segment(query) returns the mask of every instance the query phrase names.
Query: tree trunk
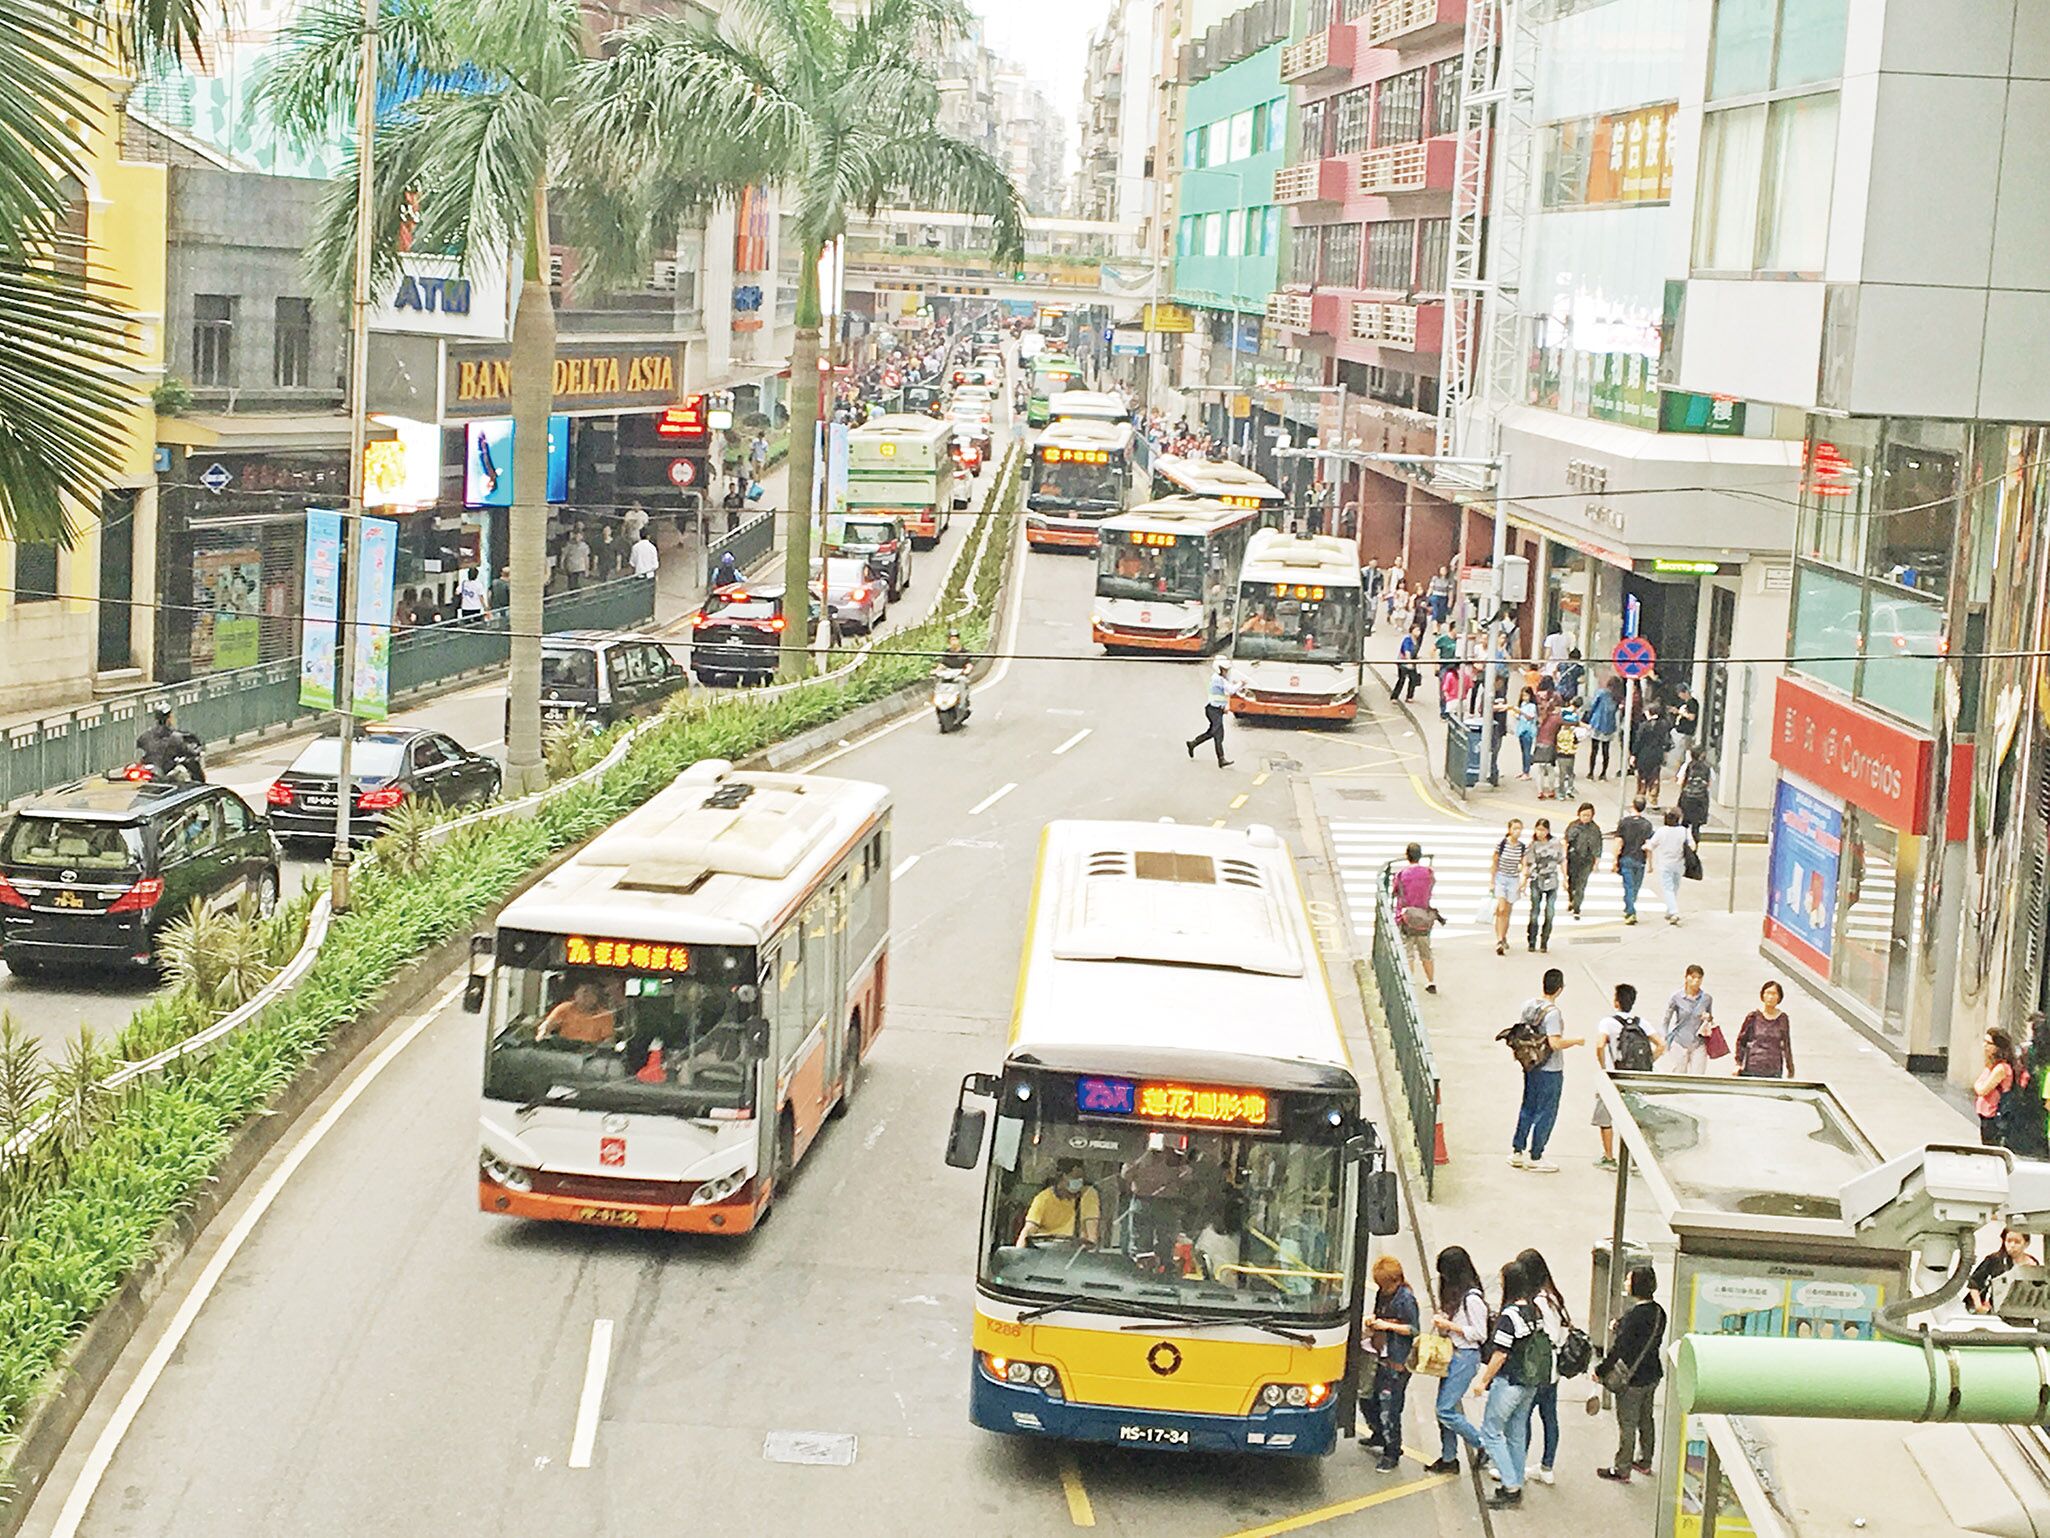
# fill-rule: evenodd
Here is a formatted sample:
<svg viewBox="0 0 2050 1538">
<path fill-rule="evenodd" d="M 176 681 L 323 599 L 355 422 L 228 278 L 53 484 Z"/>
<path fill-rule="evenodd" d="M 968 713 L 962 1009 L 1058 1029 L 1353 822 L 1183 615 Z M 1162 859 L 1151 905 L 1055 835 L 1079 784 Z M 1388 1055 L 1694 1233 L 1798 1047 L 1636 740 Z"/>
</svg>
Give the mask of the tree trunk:
<svg viewBox="0 0 2050 1538">
<path fill-rule="evenodd" d="M 536 230 L 528 240 L 524 276 L 511 334 L 510 355 L 514 493 L 508 520 L 511 593 L 506 792 L 518 796 L 541 788 L 545 781 L 540 742 L 540 637 L 542 632 L 547 506 L 547 427 L 553 399 L 556 324 L 547 277 L 545 192 L 536 190 Z"/>
<path fill-rule="evenodd" d="M 803 677 L 809 666 L 810 626 L 807 622 L 813 498 L 818 467 L 815 449 L 816 425 L 825 414 L 819 365 L 821 312 L 817 278 L 820 250 L 807 242 L 802 259 L 791 368 L 790 452 L 787 482 L 785 592 L 786 626 L 782 634 L 779 674 L 786 681 Z"/>
</svg>

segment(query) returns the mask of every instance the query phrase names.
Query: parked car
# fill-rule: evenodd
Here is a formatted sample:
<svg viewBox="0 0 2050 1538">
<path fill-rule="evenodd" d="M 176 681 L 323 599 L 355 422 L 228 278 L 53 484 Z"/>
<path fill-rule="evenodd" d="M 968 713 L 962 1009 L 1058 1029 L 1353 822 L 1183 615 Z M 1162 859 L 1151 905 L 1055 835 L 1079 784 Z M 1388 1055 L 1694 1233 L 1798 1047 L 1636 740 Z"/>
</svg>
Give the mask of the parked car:
<svg viewBox="0 0 2050 1538">
<path fill-rule="evenodd" d="M 879 579 L 861 558 L 835 555 L 824 560 L 822 581 L 815 581 L 815 589 L 821 585 L 836 635 L 855 633 L 870 634 L 887 616 L 889 597 L 886 583 Z M 815 573 L 821 564 L 814 562 Z"/>
<path fill-rule="evenodd" d="M 58 967 L 154 968 L 158 934 L 163 924 L 184 914 L 194 900 L 225 909 L 249 894 L 259 912 L 269 912 L 279 896 L 281 852 L 269 824 L 233 791 L 219 785 L 127 780 L 119 771 L 105 780 L 76 783 L 31 800 L 0 829 L 0 962 L 24 978 Z"/>
<path fill-rule="evenodd" d="M 481 805 L 497 797 L 503 773 L 499 764 L 490 757 L 469 750 L 445 734 L 425 729 L 380 727 L 358 736 L 351 748 L 350 778 L 356 790 L 352 810 L 352 838 L 373 839 L 383 831 L 387 814 L 409 801 L 433 801 L 452 808 Z M 338 800 L 340 744 L 337 736 L 323 736 L 310 742 L 266 793 L 272 827 L 281 840 L 333 841 Z"/>
<path fill-rule="evenodd" d="M 547 635 L 541 646 L 541 718 L 543 728 L 580 721 L 602 728 L 652 708 L 687 683 L 688 673 L 660 639 L 635 632 L 576 630 Z"/>
<path fill-rule="evenodd" d="M 774 677 L 786 625 L 785 590 L 782 586 L 741 584 L 712 590 L 701 609 L 692 616 L 691 672 L 702 685 L 767 681 Z M 810 617 L 816 618 L 815 600 Z"/>
</svg>

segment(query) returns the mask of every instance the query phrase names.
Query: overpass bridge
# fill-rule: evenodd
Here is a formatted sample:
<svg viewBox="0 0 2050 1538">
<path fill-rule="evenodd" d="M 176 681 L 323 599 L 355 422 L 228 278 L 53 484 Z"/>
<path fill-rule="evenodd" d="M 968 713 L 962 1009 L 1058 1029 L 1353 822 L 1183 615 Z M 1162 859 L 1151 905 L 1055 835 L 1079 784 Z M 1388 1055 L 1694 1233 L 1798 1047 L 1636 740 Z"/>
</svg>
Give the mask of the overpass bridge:
<svg viewBox="0 0 2050 1538">
<path fill-rule="evenodd" d="M 1153 266 L 1136 252 L 1140 234 L 1138 227 L 1099 221 L 1027 218 L 1025 236 L 1026 254 L 1020 261 L 998 266 L 988 242 L 988 223 L 972 216 L 915 210 L 888 210 L 849 226 L 844 285 L 849 292 L 876 294 L 919 292 L 1038 302 L 1136 303 L 1151 297 Z"/>
</svg>

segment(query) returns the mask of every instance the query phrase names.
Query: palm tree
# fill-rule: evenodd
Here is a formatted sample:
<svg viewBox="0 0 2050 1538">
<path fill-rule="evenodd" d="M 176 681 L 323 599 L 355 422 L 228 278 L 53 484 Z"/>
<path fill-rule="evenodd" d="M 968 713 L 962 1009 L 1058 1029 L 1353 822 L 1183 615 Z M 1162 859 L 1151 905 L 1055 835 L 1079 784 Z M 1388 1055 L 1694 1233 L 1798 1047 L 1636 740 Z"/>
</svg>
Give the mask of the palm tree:
<svg viewBox="0 0 2050 1538">
<path fill-rule="evenodd" d="M 837 15 L 830 0 L 728 0 L 724 26 L 714 31 L 668 18 L 637 21 L 609 40 L 605 56 L 584 64 L 571 142 L 592 202 L 647 206 L 676 185 L 732 197 L 746 184 L 782 187 L 801 247 L 792 376 L 792 426 L 785 592 L 805 593 L 810 579 L 810 513 L 816 469 L 813 427 L 821 415 L 819 257 L 845 234 L 852 218 L 902 196 L 914 207 L 984 215 L 992 222 L 998 263 L 1023 251 L 1023 205 L 1004 168 L 987 151 L 938 130 L 939 91 L 921 51 L 968 26 L 964 0 L 867 0 L 849 20 Z M 802 673 L 809 638 L 796 626 L 784 632 L 784 676 Z"/>
<path fill-rule="evenodd" d="M 119 372 L 134 362 L 130 317 L 92 280 L 90 253 L 66 248 L 63 230 L 87 167 L 92 106 L 108 73 L 131 74 L 139 65 L 186 50 L 198 52 L 204 0 L 0 0 L 0 195 L 0 535 L 29 542 L 68 542 L 74 509 L 97 509 L 101 492 L 114 473 L 134 396 Z"/>
</svg>

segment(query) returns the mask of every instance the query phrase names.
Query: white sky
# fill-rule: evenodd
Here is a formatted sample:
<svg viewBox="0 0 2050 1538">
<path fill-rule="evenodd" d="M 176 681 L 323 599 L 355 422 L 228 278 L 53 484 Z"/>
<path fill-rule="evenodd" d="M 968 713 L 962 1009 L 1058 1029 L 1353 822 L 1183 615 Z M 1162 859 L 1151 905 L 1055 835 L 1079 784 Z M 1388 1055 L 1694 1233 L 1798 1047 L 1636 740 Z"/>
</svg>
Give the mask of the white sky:
<svg viewBox="0 0 2050 1538">
<path fill-rule="evenodd" d="M 1088 36 L 1110 14 L 1111 0 L 970 0 L 971 8 L 984 19 L 986 40 L 991 47 L 1018 64 L 1071 120 L 1078 115 Z"/>
</svg>

